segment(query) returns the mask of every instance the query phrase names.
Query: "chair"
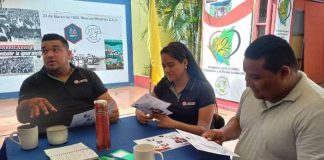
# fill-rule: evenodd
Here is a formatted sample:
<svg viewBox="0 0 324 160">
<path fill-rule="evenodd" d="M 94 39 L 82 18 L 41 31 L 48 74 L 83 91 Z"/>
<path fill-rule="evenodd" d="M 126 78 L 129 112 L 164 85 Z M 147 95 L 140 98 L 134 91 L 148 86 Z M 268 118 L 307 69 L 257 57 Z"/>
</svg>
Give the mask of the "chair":
<svg viewBox="0 0 324 160">
<path fill-rule="evenodd" d="M 225 122 L 224 118 L 220 115 L 218 113 L 218 107 L 216 102 L 215 113 L 214 112 L 212 122 L 211 124 L 211 128 L 209 129 L 218 129 L 222 128 L 225 124 Z"/>
</svg>

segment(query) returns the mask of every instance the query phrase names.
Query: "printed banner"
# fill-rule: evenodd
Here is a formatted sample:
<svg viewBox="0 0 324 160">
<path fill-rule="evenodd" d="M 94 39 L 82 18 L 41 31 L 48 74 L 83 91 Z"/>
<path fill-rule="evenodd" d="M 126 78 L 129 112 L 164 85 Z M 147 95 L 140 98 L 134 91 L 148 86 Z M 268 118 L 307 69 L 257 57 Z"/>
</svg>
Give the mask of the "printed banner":
<svg viewBox="0 0 324 160">
<path fill-rule="evenodd" d="M 1 8 L 0 12 L 2 12 L 2 22 L 0 26 L 1 45 L 0 58 L 0 76 L 38 72 L 37 71 L 41 68 L 34 66 L 40 63 L 42 64 L 42 61 L 38 60 L 41 56 L 40 49 L 41 33 L 57 33 L 65 37 L 70 43 L 70 48 L 73 54 L 72 59 L 72 63 L 77 66 L 89 69 L 96 71 L 101 70 L 122 69 L 124 68 L 122 39 L 121 22 L 121 17 L 98 15 L 77 14 L 62 12 L 52 12 L 42 11 L 40 14 L 38 10 L 18 9 L 11 9 Z M 27 66 L 27 69 L 21 70 L 22 66 Z M 26 57 L 24 53 L 28 53 L 30 57 Z M 5 54 L 6 58 L 3 57 Z"/>
<path fill-rule="evenodd" d="M 244 57 L 244 52 L 250 42 L 251 33 L 253 0 L 238 0 L 234 1 L 230 0 L 204 0 L 203 19 L 203 31 L 202 54 L 202 69 L 206 77 L 213 87 L 217 98 L 219 98 L 238 102 L 242 93 L 245 88 L 245 75 L 242 64 Z"/>
<path fill-rule="evenodd" d="M 277 5 L 276 17 L 275 26 L 274 35 L 278 36 L 284 39 L 288 42 L 289 42 L 290 37 L 291 27 L 293 3 L 295 1 L 291 0 L 278 0 L 277 3 L 278 7 Z"/>
<path fill-rule="evenodd" d="M 117 69 L 123 69 L 122 60 L 123 53 L 122 42 L 122 29 L 121 17 L 117 17 L 105 15 L 100 15 L 78 14 L 62 12 L 50 12 L 42 11 L 41 16 L 41 23 L 42 33 L 58 33 L 65 36 L 65 37 L 70 43 L 70 48 L 73 54 L 72 63 L 77 66 L 90 69 L 96 71 L 100 70 Z M 120 46 L 117 51 L 113 48 L 107 48 L 107 42 L 111 40 L 112 39 L 116 39 Z M 111 67 L 111 61 L 117 59 L 107 56 L 107 51 L 110 56 L 113 52 L 119 58 L 119 62 L 118 67 Z M 109 42 L 108 44 L 110 45 L 113 43 Z M 56 25 L 50 25 L 54 23 Z"/>
<path fill-rule="evenodd" d="M 112 85 L 122 83 L 131 83 L 132 63 L 131 57 L 128 50 L 132 48 L 127 40 L 132 38 L 127 32 L 130 26 L 128 5 L 131 5 L 126 1 L 121 3 L 109 2 L 78 1 L 70 0 L 59 0 L 53 1 L 31 0 L 11 0 L 2 2 L 2 8 L 0 8 L 0 83 L 5 84 L 11 84 L 0 87 L 0 94 L 8 92 L 17 92 L 25 78 L 34 73 L 40 70 L 43 64 L 41 49 L 41 39 L 44 34 L 52 33 L 56 33 L 65 37 L 69 43 L 73 55 L 71 61 L 74 65 L 95 71 L 104 84 Z"/>
</svg>

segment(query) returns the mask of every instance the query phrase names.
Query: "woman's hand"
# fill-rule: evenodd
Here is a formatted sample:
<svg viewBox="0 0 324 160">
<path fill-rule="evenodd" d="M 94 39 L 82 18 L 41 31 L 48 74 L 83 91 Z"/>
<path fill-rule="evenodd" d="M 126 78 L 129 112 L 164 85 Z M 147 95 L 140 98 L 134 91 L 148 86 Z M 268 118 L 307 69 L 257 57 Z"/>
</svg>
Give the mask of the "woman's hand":
<svg viewBox="0 0 324 160">
<path fill-rule="evenodd" d="M 170 117 L 166 115 L 153 113 L 152 118 L 153 116 L 153 121 L 155 121 L 158 127 L 165 128 L 174 128 L 174 120 L 170 118 Z"/>
<path fill-rule="evenodd" d="M 137 109 L 136 108 L 136 113 L 135 111 L 137 119 L 140 123 L 145 124 L 149 122 L 150 121 L 152 121 L 152 116 L 150 115 L 148 115 L 141 111 Z"/>
</svg>

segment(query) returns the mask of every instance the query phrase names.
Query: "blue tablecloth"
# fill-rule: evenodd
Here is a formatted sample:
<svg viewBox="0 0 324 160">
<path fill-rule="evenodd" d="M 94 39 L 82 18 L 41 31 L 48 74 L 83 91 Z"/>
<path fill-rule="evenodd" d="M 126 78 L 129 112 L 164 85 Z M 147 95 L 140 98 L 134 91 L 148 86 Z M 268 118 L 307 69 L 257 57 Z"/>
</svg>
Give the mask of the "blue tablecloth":
<svg viewBox="0 0 324 160">
<path fill-rule="evenodd" d="M 46 137 L 41 137 L 37 148 L 32 150 L 26 151 L 22 150 L 17 144 L 6 138 L 4 144 L 6 155 L 9 160 L 25 160 L 23 159 L 41 160 L 48 159 L 44 153 L 44 149 L 52 148 L 67 145 L 74 144 L 79 142 L 83 142 L 87 146 L 97 152 L 100 156 L 104 154 L 108 154 L 113 151 L 119 149 L 123 149 L 132 152 L 132 149 L 135 144 L 133 140 L 145 138 L 170 132 L 175 131 L 174 129 L 165 129 L 159 128 L 153 123 L 147 125 L 143 125 L 139 124 L 134 116 L 129 117 L 121 118 L 117 123 L 110 126 L 111 136 L 111 149 L 105 151 L 99 152 L 96 148 L 96 139 L 95 126 L 82 127 L 82 128 L 69 129 L 69 136 L 67 144 L 56 146 L 52 146 L 48 144 Z M 229 160 L 231 157 L 218 155 L 196 150 L 192 145 L 187 146 L 164 152 L 163 153 L 165 160 Z"/>
</svg>

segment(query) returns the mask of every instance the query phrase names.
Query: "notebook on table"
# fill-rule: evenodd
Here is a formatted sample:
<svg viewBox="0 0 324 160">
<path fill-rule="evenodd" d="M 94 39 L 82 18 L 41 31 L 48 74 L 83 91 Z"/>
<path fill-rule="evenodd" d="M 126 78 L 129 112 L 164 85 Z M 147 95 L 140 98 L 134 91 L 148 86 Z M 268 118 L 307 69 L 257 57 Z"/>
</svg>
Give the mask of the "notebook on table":
<svg viewBox="0 0 324 160">
<path fill-rule="evenodd" d="M 45 149 L 44 151 L 46 155 L 51 159 L 49 160 L 77 160 L 75 159 L 82 160 L 91 160 L 98 159 L 98 155 L 91 149 L 82 143 L 78 143 L 76 144 L 71 145 L 55 148 L 49 149 Z"/>
</svg>

